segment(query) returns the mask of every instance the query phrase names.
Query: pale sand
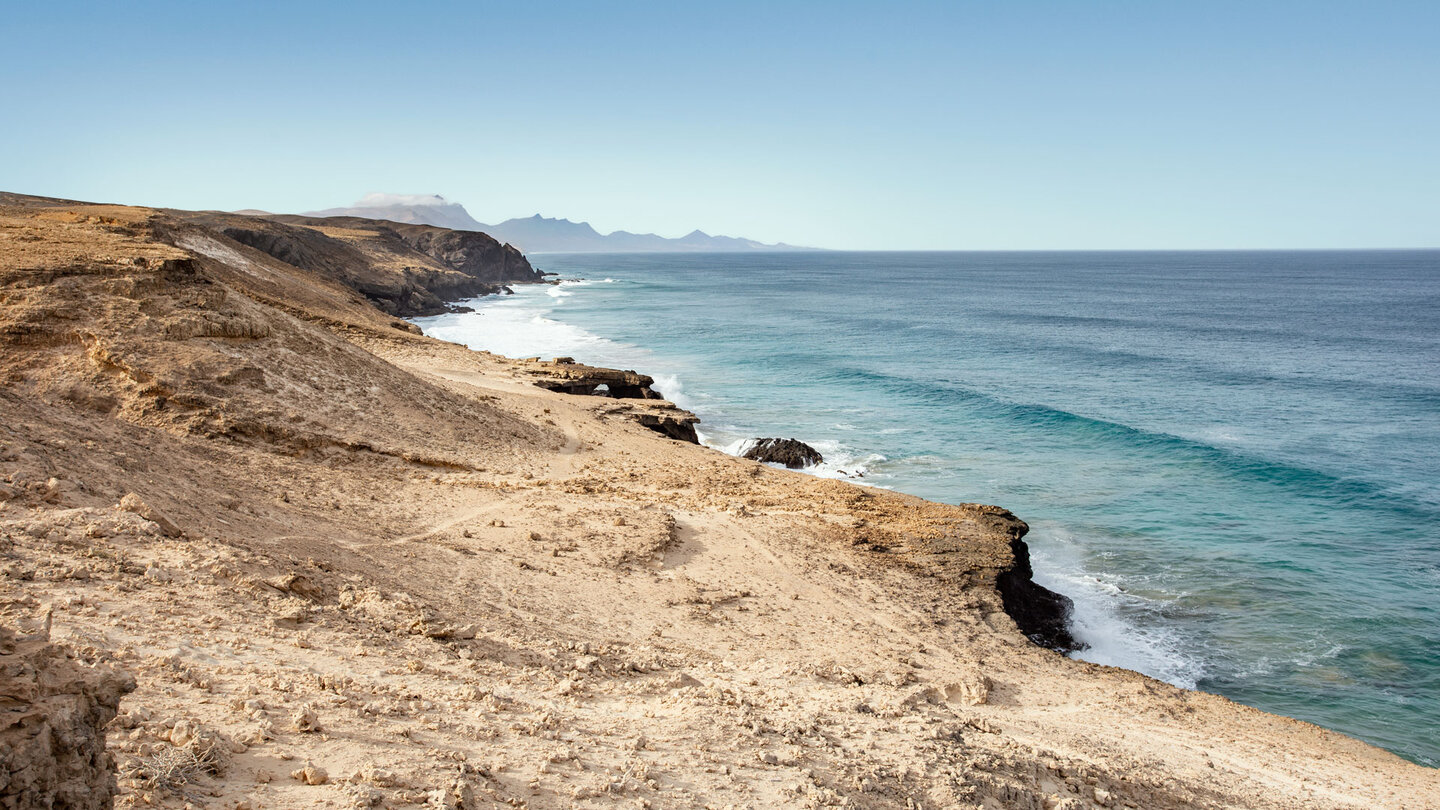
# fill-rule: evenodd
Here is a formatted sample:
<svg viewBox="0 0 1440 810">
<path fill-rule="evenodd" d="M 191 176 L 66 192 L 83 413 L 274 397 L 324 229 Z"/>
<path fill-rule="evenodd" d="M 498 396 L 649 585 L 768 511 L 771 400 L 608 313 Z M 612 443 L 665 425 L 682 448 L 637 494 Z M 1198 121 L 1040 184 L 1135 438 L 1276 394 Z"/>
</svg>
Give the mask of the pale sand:
<svg viewBox="0 0 1440 810">
<path fill-rule="evenodd" d="M 89 659 L 130 669 L 139 681 L 109 735 L 121 771 L 119 807 L 502 806 L 557 807 L 1422 808 L 1440 806 L 1440 775 L 1342 735 L 1113 668 L 1073 661 L 1029 643 L 1002 610 L 992 579 L 1010 563 L 1008 514 L 992 507 L 953 507 L 772 468 L 664 438 L 635 424 L 618 400 L 557 394 L 530 385 L 525 364 L 398 332 L 347 309 L 322 321 L 277 314 L 240 276 L 281 272 L 242 250 L 245 267 L 204 266 L 237 300 L 204 306 L 270 324 L 264 338 L 152 340 L 127 331 L 138 317 L 172 317 L 143 293 L 94 305 L 91 343 L 34 343 L 30 361 L 8 348 L 0 407 L 0 474 L 11 494 L 0 506 L 0 619 L 23 626 L 53 609 L 53 637 Z M 248 387 L 211 391 L 213 412 L 153 409 L 154 385 L 198 391 L 250 367 Z M 220 762 L 172 791 L 151 786 L 157 761 L 214 747 Z M 185 531 L 180 539 L 114 506 L 128 489 Z M 11 298 L 6 313 L 49 311 L 71 311 L 33 289 Z M 181 309 L 189 282 L 175 280 L 169 297 Z"/>
</svg>

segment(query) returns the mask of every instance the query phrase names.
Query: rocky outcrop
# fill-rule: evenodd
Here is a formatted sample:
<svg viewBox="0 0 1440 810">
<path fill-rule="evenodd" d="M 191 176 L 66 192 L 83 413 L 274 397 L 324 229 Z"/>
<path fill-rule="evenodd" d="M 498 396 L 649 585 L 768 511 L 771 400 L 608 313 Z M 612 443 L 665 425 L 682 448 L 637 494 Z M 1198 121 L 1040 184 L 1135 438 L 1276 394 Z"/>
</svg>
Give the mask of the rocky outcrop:
<svg viewBox="0 0 1440 810">
<path fill-rule="evenodd" d="M 286 216 L 261 217 L 209 212 L 174 212 L 168 212 L 299 269 L 307 270 L 348 286 L 390 315 L 408 317 L 438 314 L 451 310 L 447 302 L 507 291 L 507 284 L 537 282 L 544 278 L 516 248 L 501 243 L 483 233 L 351 217 L 322 218 Z"/>
<path fill-rule="evenodd" d="M 700 420 L 695 415 L 665 403 L 659 403 L 670 407 L 651 407 L 636 411 L 633 416 L 641 425 L 670 438 L 693 444 L 699 444 L 699 438 L 695 426 Z"/>
<path fill-rule="evenodd" d="M 1084 649 L 1088 646 L 1074 637 L 1070 630 L 1070 620 L 1073 609 L 1073 600 L 1034 582 L 1028 547 L 1022 538 L 1029 528 L 1017 521 L 1019 526 L 1010 543 L 1015 565 L 997 576 L 996 583 L 1005 610 L 1024 634 L 1037 644 L 1064 653 Z"/>
<path fill-rule="evenodd" d="M 115 790 L 115 773 L 105 747 L 105 726 L 115 717 L 121 697 L 135 688 L 134 679 L 107 668 L 86 666 L 70 658 L 62 647 L 49 643 L 45 637 L 21 637 L 8 628 L 0 627 L 0 807 L 17 810 L 22 808 L 80 810 L 110 808 Z"/>
<path fill-rule="evenodd" d="M 755 439 L 756 443 L 741 454 L 745 458 L 768 463 L 779 463 L 791 469 L 799 469 L 823 463 L 823 456 L 811 446 L 794 439 L 770 438 Z"/>
<path fill-rule="evenodd" d="M 664 399 L 662 393 L 653 389 L 654 378 L 631 370 L 620 370 L 581 364 L 568 357 L 561 357 L 549 362 L 528 361 L 526 371 L 535 377 L 534 385 L 549 390 L 573 395 L 599 396 L 628 401 L 623 405 L 607 409 L 606 413 L 626 415 L 645 427 L 670 438 L 699 445 L 699 439 L 695 426 L 700 420 L 694 414 L 679 408 Z"/>
<path fill-rule="evenodd" d="M 574 395 L 598 395 L 621 399 L 649 399 L 660 400 L 664 397 L 652 388 L 654 381 L 652 377 L 630 370 L 619 370 L 576 363 L 569 358 L 556 358 L 553 362 L 545 363 L 536 362 L 530 372 L 537 377 L 535 385 L 546 389 Z"/>
<path fill-rule="evenodd" d="M 515 282 L 532 282 L 542 280 L 542 274 L 534 269 L 518 249 L 508 244 L 504 244 L 481 232 L 449 230 L 422 225 L 395 224 L 390 228 L 410 247 L 477 280 L 499 284 Z"/>
</svg>

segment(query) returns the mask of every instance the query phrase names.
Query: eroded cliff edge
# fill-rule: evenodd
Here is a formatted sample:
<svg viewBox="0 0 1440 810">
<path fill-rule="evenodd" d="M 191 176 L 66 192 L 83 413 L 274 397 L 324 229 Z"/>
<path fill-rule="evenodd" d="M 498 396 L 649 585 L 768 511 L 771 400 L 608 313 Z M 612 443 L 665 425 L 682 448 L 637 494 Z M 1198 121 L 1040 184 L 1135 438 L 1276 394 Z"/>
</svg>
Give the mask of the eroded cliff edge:
<svg viewBox="0 0 1440 810">
<path fill-rule="evenodd" d="M 534 269 L 520 251 L 483 233 L 351 217 L 245 216 L 215 212 L 166 211 L 172 217 L 195 224 L 285 263 L 354 288 L 385 313 L 403 317 L 433 315 L 446 311 L 449 302 L 505 291 L 506 284 L 540 282 L 544 274 Z"/>
<path fill-rule="evenodd" d="M 1001 508 L 945 505 L 782 471 L 654 435 L 609 400 L 537 389 L 531 365 L 415 336 L 348 286 L 168 211 L 11 198 L 0 204 L 0 622 L 14 627 L 53 606 L 53 636 L 89 660 L 134 673 L 138 685 L 107 734 L 120 769 L 117 806 L 348 806 L 547 807 L 637 805 L 1092 808 L 1424 806 L 1440 787 L 1433 773 L 1339 735 L 1129 673 L 1069 660 L 1028 641 L 1005 610 L 999 578 L 1016 568 L 1020 521 Z M 199 740 L 210 759 L 175 778 L 156 776 Z"/>
</svg>

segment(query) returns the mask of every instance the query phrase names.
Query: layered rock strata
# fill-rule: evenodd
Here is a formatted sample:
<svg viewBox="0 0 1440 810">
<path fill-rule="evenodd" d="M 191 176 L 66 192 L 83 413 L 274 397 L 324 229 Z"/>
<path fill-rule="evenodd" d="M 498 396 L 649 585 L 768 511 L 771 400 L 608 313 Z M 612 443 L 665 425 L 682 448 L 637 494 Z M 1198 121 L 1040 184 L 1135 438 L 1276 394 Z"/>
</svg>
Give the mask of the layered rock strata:
<svg viewBox="0 0 1440 810">
<path fill-rule="evenodd" d="M 526 371 L 535 378 L 534 383 L 537 387 L 570 395 L 607 397 L 627 401 L 625 405 L 609 408 L 606 412 L 628 414 L 642 426 L 673 439 L 693 444 L 700 443 L 695 426 L 701 421 L 698 417 L 663 399 L 663 394 L 653 389 L 654 378 L 631 370 L 620 370 L 575 363 L 572 358 L 562 357 L 550 362 L 530 361 Z"/>
<path fill-rule="evenodd" d="M 558 358 L 550 362 L 534 361 L 530 373 L 537 378 L 534 383 L 538 387 L 573 395 L 598 395 L 621 399 L 663 399 L 663 395 L 652 388 L 654 381 L 652 377 L 630 370 L 619 370 L 576 363 L 570 358 Z"/>
</svg>

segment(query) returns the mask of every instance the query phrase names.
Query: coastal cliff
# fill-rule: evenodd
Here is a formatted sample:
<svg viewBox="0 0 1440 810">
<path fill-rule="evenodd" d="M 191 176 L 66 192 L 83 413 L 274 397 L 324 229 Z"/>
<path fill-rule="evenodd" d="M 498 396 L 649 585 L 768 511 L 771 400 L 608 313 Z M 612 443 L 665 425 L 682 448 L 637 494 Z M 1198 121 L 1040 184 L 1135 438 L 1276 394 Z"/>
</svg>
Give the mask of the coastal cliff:
<svg viewBox="0 0 1440 810">
<path fill-rule="evenodd" d="M 166 211 L 167 215 L 261 252 L 277 260 L 355 289 L 385 313 L 403 317 L 434 315 L 448 310 L 447 302 L 504 291 L 506 284 L 539 282 L 544 278 L 517 249 L 482 233 L 351 217 L 249 216 L 211 212 Z"/>
<path fill-rule="evenodd" d="M 0 194 L 0 624 L 26 627 L 50 611 L 52 641 L 73 651 L 75 668 L 135 677 L 105 738 L 119 774 L 116 807 L 216 806 L 667 807 L 1183 808 L 1427 807 L 1440 792 L 1437 774 L 1338 734 L 1123 671 L 1072 660 L 1040 645 L 1006 592 L 1028 578 L 1023 521 L 998 506 L 944 504 L 789 472 L 658 435 L 635 415 L 652 400 L 573 395 L 562 390 L 599 384 L 592 373 L 505 358 L 422 337 L 394 316 L 441 295 L 456 274 L 487 284 L 484 242 L 423 230 L 108 206 Z M 26 807 L 11 789 L 0 784 L 0 804 Z M 91 714 L 103 723 L 114 683 Z"/>
</svg>

